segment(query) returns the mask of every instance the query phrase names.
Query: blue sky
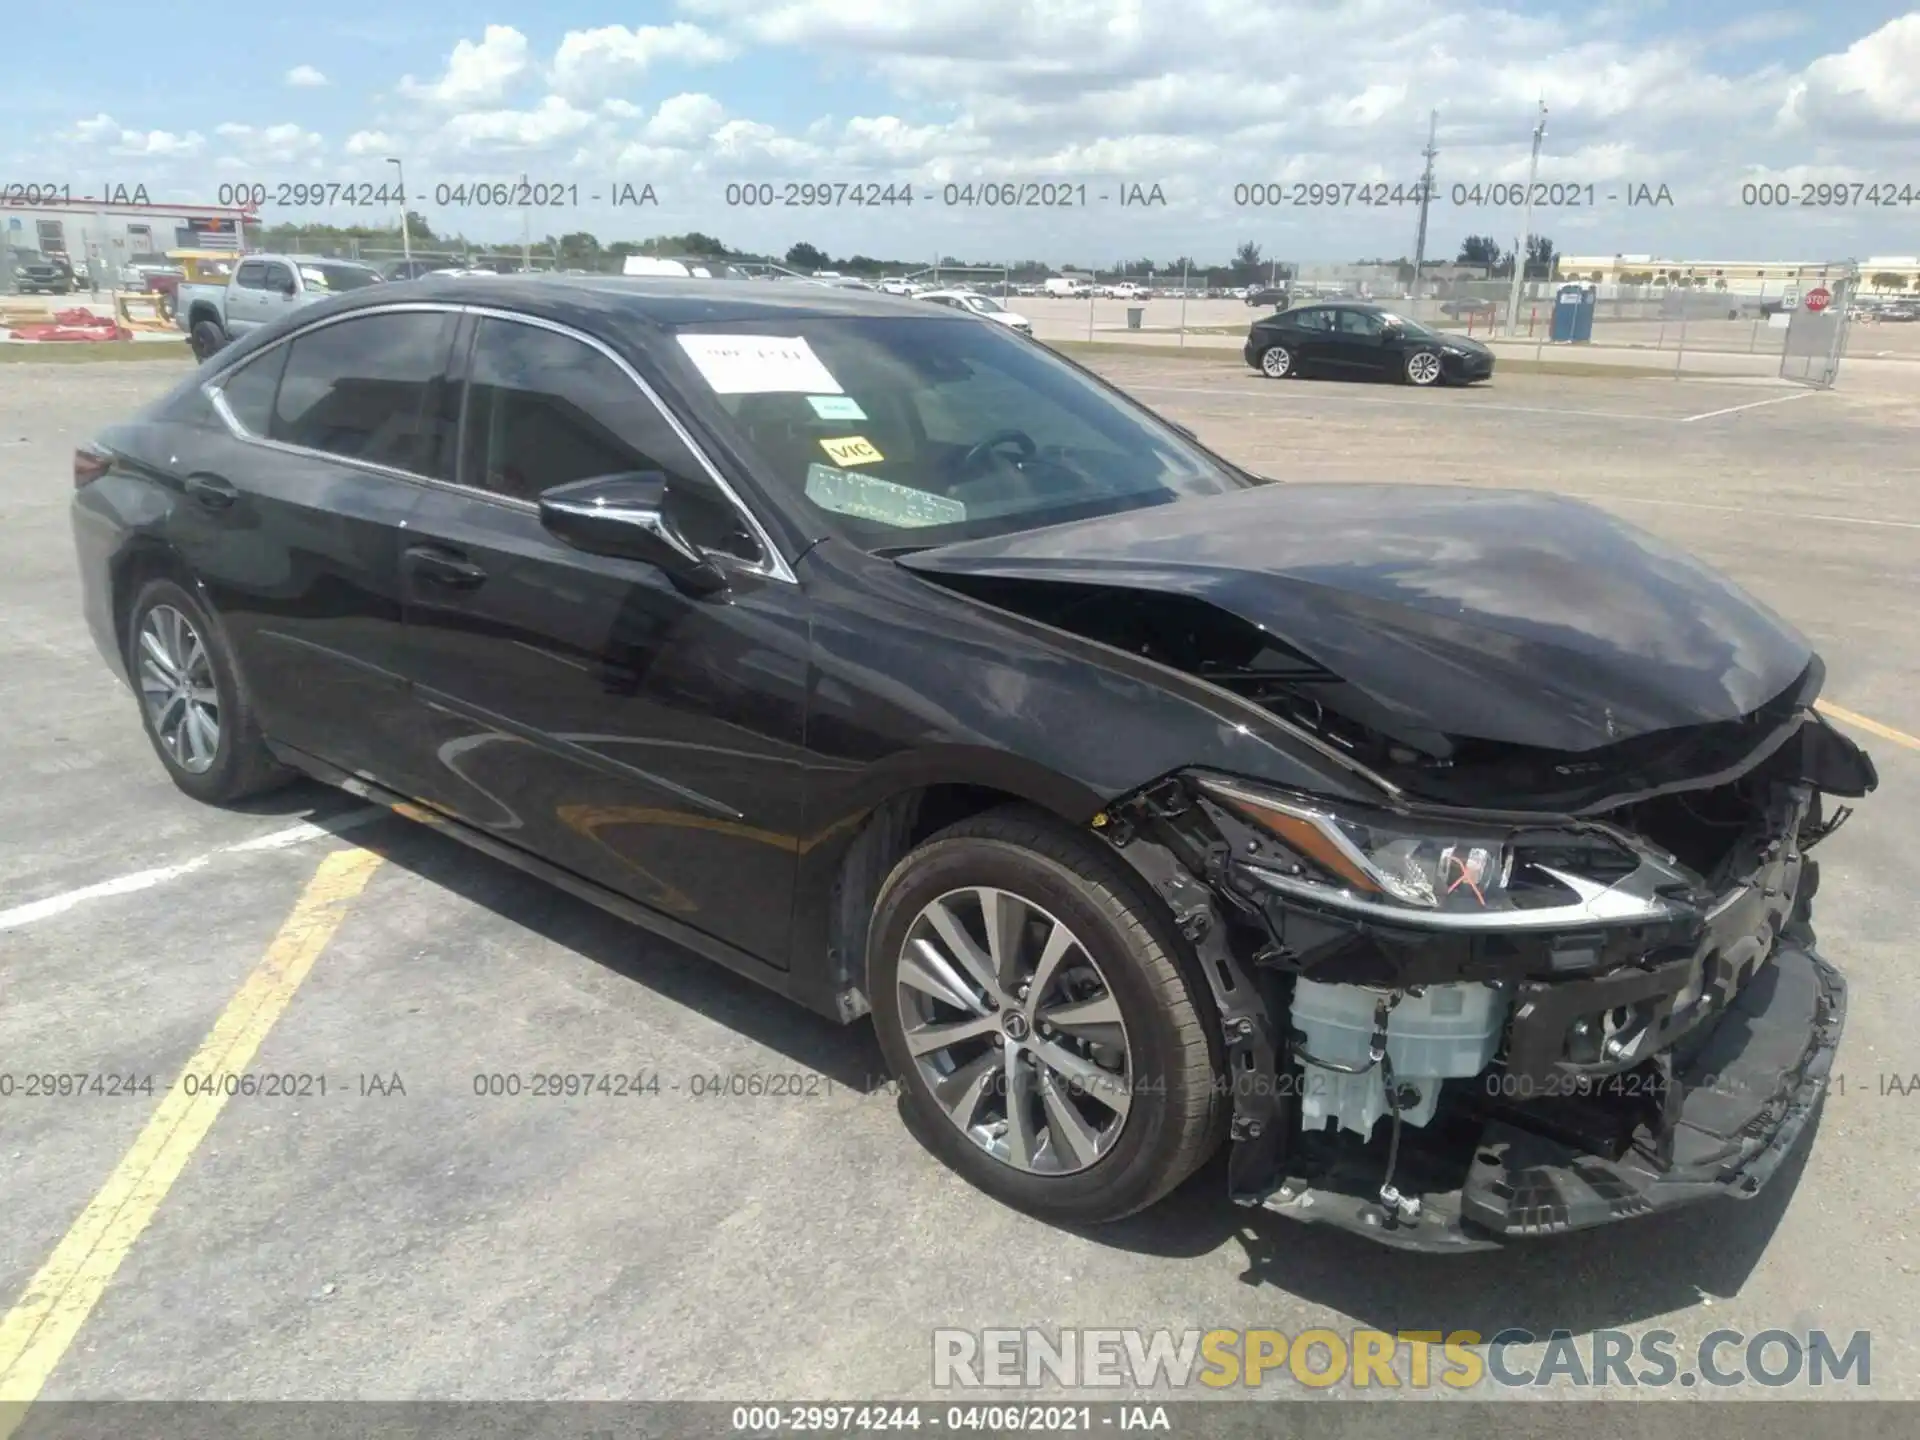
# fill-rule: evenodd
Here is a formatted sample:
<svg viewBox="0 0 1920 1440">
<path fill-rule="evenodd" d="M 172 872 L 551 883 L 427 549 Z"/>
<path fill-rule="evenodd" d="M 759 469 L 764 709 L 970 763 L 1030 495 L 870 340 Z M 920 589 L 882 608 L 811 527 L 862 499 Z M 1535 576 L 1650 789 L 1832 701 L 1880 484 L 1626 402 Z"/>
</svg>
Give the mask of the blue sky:
<svg viewBox="0 0 1920 1440">
<path fill-rule="evenodd" d="M 1186 253 L 1217 260 L 1247 238 L 1288 259 L 1335 260 L 1409 252 L 1416 213 L 1402 202 L 1363 207 L 1346 188 L 1416 179 L 1429 109 L 1440 110 L 1440 191 L 1429 249 L 1450 252 L 1467 233 L 1512 234 L 1522 221 L 1489 187 L 1526 178 L 1529 131 L 1543 96 L 1550 109 L 1540 174 L 1568 203 L 1535 218 L 1564 252 L 1726 258 L 1860 258 L 1920 251 L 1920 12 L 1847 0 L 1814 10 L 1772 10 L 1720 0 L 1467 4 L 1459 0 L 1023 0 L 657 0 L 643 4 L 495 4 L 464 20 L 416 0 L 335 0 L 244 21 L 198 8 L 102 0 L 15 50 L 0 116 L 0 183 L 145 184 L 154 198 L 213 201 L 220 184 L 381 180 L 385 155 L 402 155 L 415 205 L 439 229 L 491 240 L 519 237 L 520 212 L 436 202 L 438 186 L 521 177 L 578 186 L 581 204 L 539 213 L 535 233 L 590 228 L 606 240 L 699 229 L 739 246 L 778 250 L 804 239 L 830 251 L 928 259 L 937 252 L 1097 264 Z M 913 206 L 742 206 L 737 186 L 805 182 L 912 186 Z M 1053 207 L 946 205 L 947 188 L 989 180 L 1086 185 L 1088 201 Z M 267 219 L 382 223 L 389 211 L 268 204 Z M 658 207 L 617 212 L 587 199 L 614 181 L 653 185 Z M 1127 208 L 1096 197 L 1159 185 L 1166 204 Z M 1743 204 L 1745 184 L 1786 184 L 1786 207 Z M 1801 186 L 1837 183 L 1854 203 L 1800 205 Z M 1339 186 L 1339 204 L 1292 205 L 1298 183 Z M 1277 183 L 1282 205 L 1236 204 L 1243 182 Z M 1627 206 L 1640 184 L 1671 203 Z"/>
</svg>

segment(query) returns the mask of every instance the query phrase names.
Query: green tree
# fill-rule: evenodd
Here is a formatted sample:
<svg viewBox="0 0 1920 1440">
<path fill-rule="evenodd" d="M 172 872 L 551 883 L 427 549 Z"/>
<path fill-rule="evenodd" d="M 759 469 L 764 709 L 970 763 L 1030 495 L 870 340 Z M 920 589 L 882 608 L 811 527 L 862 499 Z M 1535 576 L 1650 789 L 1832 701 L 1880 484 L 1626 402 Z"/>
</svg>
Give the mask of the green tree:
<svg viewBox="0 0 1920 1440">
<path fill-rule="evenodd" d="M 1479 266 L 1491 270 L 1502 262 L 1502 251 L 1498 241 L 1492 236 L 1468 235 L 1461 244 L 1456 263 L 1463 265 Z"/>
<path fill-rule="evenodd" d="M 1877 291 L 1904 291 L 1908 283 L 1906 276 L 1897 272 L 1877 272 L 1870 277 L 1870 286 Z"/>
<path fill-rule="evenodd" d="M 830 268 L 830 258 L 825 252 L 806 242 L 797 242 L 786 251 L 784 259 L 787 266 L 796 270 L 813 271 Z"/>
</svg>

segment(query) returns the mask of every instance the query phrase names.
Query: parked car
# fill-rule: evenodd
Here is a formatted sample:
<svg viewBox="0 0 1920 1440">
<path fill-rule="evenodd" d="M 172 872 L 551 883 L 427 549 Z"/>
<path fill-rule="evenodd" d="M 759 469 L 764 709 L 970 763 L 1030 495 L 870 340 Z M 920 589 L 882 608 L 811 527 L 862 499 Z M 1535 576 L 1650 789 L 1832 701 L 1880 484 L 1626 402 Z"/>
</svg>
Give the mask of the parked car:
<svg viewBox="0 0 1920 1440">
<path fill-rule="evenodd" d="M 74 289 L 71 271 L 35 251 L 16 251 L 13 274 L 15 290 L 20 294 L 42 294 L 65 295 Z"/>
<path fill-rule="evenodd" d="M 461 268 L 452 265 L 445 257 L 435 258 L 424 258 L 417 257 L 390 262 L 381 272 L 388 281 L 399 281 L 417 278 L 451 268 Z"/>
<path fill-rule="evenodd" d="M 1464 384 L 1492 378 L 1494 355 L 1488 346 L 1459 333 L 1434 331 L 1382 306 L 1365 302 L 1343 301 L 1305 306 L 1254 321 L 1243 352 L 1247 363 L 1272 379 L 1317 374 L 1347 378 L 1396 378 L 1424 388 L 1446 383 Z"/>
<path fill-rule="evenodd" d="M 205 360 L 236 338 L 296 310 L 342 293 L 382 282 L 381 273 L 370 265 L 320 256 L 255 254 L 238 257 L 226 284 L 182 283 L 175 295 L 175 324 L 188 333 L 195 357 Z"/>
<path fill-rule="evenodd" d="M 1920 304 L 1913 302 L 1896 302 L 1879 307 L 1877 318 L 1882 322 L 1897 323 L 1911 323 L 1920 320 Z"/>
<path fill-rule="evenodd" d="M 1284 310 L 1290 302 L 1290 292 L 1284 287 L 1251 287 L 1245 291 L 1244 302 L 1249 306 L 1270 306 Z"/>
<path fill-rule="evenodd" d="M 918 299 L 983 317 L 1009 327 L 1026 335 L 1033 334 L 1031 322 L 1024 316 L 1009 309 L 996 300 L 971 291 L 954 289 L 923 292 Z"/>
<path fill-rule="evenodd" d="M 159 764 L 188 796 L 229 805 L 304 773 L 377 800 L 845 1022 L 868 1014 L 918 1135 L 982 1191 L 1057 1223 L 1109 1222 L 1163 1197 L 1223 1146 L 1232 1197 L 1411 1249 L 1456 1250 L 1763 1190 L 1816 1110 L 1844 1023 L 1845 983 L 1813 941 L 1814 848 L 1845 816 L 1823 802 L 1875 788 L 1872 760 L 1813 708 L 1825 671 L 1805 637 L 1715 571 L 1598 507 L 1544 493 L 1445 485 L 1265 483 L 1047 347 L 898 297 L 790 285 L 549 277 L 365 287 L 266 324 L 75 454 L 71 515 L 85 619 L 109 668 L 127 679 Z"/>
</svg>

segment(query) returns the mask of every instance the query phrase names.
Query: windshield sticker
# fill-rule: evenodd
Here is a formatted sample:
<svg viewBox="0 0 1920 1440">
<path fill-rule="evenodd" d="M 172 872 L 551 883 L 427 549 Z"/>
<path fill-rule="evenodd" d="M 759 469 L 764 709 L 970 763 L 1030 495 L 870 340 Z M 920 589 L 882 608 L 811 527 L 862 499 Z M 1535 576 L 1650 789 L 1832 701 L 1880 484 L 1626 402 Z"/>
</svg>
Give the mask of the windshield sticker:
<svg viewBox="0 0 1920 1440">
<path fill-rule="evenodd" d="M 816 463 L 809 465 L 804 493 L 813 503 L 830 512 L 873 521 L 901 528 L 919 528 L 963 522 L 968 516 L 964 503 L 868 475 L 837 469 Z"/>
<path fill-rule="evenodd" d="M 808 402 L 818 418 L 829 420 L 865 421 L 868 417 L 852 397 L 843 395 L 808 396 Z"/>
<path fill-rule="evenodd" d="M 883 456 L 871 442 L 861 435 L 820 440 L 821 447 L 836 464 L 841 466 L 878 463 L 883 460 Z"/>
<path fill-rule="evenodd" d="M 802 393 L 843 394 L 843 389 L 802 337 L 683 334 L 677 337 L 679 344 L 716 394 Z"/>
<path fill-rule="evenodd" d="M 311 288 L 326 289 L 330 288 L 327 277 L 324 272 L 314 268 L 300 267 L 300 275 Z"/>
</svg>

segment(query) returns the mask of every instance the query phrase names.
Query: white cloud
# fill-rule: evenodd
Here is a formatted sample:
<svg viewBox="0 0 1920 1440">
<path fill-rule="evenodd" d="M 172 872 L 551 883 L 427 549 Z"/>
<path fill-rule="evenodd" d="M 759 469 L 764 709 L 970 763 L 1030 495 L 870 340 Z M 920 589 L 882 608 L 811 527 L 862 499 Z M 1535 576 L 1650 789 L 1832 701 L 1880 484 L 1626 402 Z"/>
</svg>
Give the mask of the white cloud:
<svg viewBox="0 0 1920 1440">
<path fill-rule="evenodd" d="M 488 25 L 480 42 L 461 39 L 454 48 L 441 79 L 425 84 L 407 74 L 400 83 L 400 91 L 408 97 L 447 107 L 497 104 L 531 68 L 528 41 L 524 34 L 510 26 Z"/>
<path fill-rule="evenodd" d="M 215 134 L 226 142 L 225 153 L 217 163 L 228 169 L 294 166 L 319 159 L 326 150 L 324 137 L 291 122 L 261 127 L 235 123 L 225 123 L 216 127 Z"/>
<path fill-rule="evenodd" d="M 616 98 L 609 98 L 601 102 L 600 108 L 603 113 L 618 119 L 636 119 L 645 113 L 643 108 L 627 100 Z"/>
<path fill-rule="evenodd" d="M 1920 10 L 1894 20 L 1853 43 L 1845 52 L 1819 57 L 1797 78 L 1782 109 L 1782 118 L 1790 124 L 1847 131 L 1920 131 Z"/>
<path fill-rule="evenodd" d="M 448 120 L 436 138 L 457 151 L 533 151 L 577 135 L 593 123 L 592 113 L 577 108 L 558 95 L 549 95 L 535 109 L 478 111 L 463 113 Z"/>
<path fill-rule="evenodd" d="M 709 139 L 725 120 L 725 111 L 718 101 L 706 94 L 678 94 L 664 101 L 644 128 L 644 139 L 654 145 L 686 148 L 698 145 Z"/>
<path fill-rule="evenodd" d="M 73 128 L 73 137 L 84 142 L 95 142 L 118 138 L 121 132 L 121 126 L 107 114 L 101 113 L 90 119 L 78 122 Z"/>
<path fill-rule="evenodd" d="M 352 156 L 386 156 L 396 148 L 394 139 L 384 131 L 362 130 L 350 134 L 343 147 L 346 153 Z"/>
<path fill-rule="evenodd" d="M 559 46 L 552 67 L 553 87 L 558 93 L 576 98 L 592 98 L 633 80 L 658 62 L 705 64 L 730 59 L 736 52 L 736 46 L 691 24 L 681 21 L 669 26 L 644 26 L 631 29 L 616 25 L 567 33 Z"/>
<path fill-rule="evenodd" d="M 284 80 L 287 85 L 298 88 L 314 88 L 327 86 L 329 82 L 326 76 L 312 65 L 300 64 L 285 72 Z"/>
</svg>

